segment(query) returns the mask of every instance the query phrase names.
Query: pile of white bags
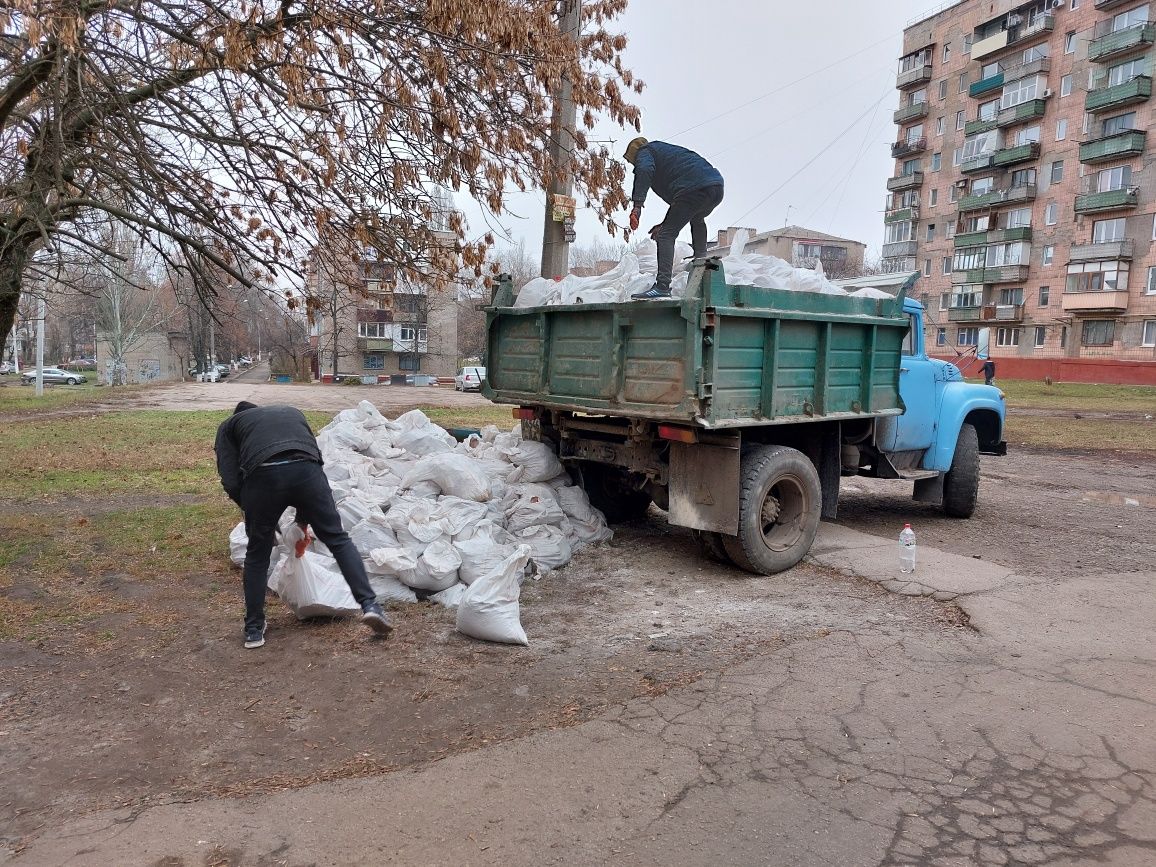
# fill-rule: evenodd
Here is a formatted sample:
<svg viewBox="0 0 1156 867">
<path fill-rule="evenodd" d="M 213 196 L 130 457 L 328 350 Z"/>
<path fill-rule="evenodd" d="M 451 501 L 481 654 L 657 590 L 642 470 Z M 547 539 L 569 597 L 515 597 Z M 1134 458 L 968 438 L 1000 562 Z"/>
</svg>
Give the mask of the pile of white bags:
<svg viewBox="0 0 1156 867">
<path fill-rule="evenodd" d="M 465 634 L 487 640 L 526 644 L 517 609 L 520 584 L 526 574 L 542 574 L 566 564 L 584 546 L 610 540 L 613 534 L 581 488 L 575 486 L 550 446 L 522 439 L 518 430 L 503 432 L 492 426 L 461 444 L 417 409 L 389 421 L 367 400 L 354 409 L 342 411 L 318 435 L 324 466 L 342 522 L 360 552 L 379 601 L 414 602 L 420 593 L 457 611 L 457 628 Z M 302 618 L 359 612 L 333 557 L 318 540 L 311 543 L 302 558 L 295 557 L 294 545 L 300 537 L 291 509 L 282 517 L 280 538 L 271 558 L 270 587 Z M 246 540 L 242 522 L 229 535 L 233 562 L 243 563 Z"/>
<path fill-rule="evenodd" d="M 563 304 L 630 302 L 632 293 L 643 291 L 653 286 L 657 269 L 657 253 L 655 241 L 647 239 L 640 242 L 626 252 L 616 267 L 603 275 L 581 277 L 571 274 L 559 281 L 537 278 L 528 282 L 519 292 L 514 303 L 515 307 L 550 306 Z M 863 288 L 851 293 L 827 280 L 820 262 L 814 270 L 796 267 L 777 257 L 743 252 L 750 235 L 745 229 L 735 234 L 727 256 L 722 259 L 724 276 L 730 285 L 843 295 L 862 298 L 888 298 L 893 296 L 875 288 Z M 675 265 L 671 288 L 674 297 L 682 298 L 688 282 L 691 248 L 680 242 L 675 248 Z"/>
</svg>

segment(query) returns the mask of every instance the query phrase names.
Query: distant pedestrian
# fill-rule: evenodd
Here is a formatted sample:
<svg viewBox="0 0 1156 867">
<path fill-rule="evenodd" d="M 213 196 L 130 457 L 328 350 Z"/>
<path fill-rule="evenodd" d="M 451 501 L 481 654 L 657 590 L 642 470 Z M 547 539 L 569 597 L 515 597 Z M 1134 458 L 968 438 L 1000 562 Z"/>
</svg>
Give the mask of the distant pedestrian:
<svg viewBox="0 0 1156 867">
<path fill-rule="evenodd" d="M 691 228 L 693 254 L 697 258 L 704 256 L 707 248 L 707 226 L 705 220 L 723 200 L 724 179 L 715 167 L 694 151 L 672 144 L 638 137 L 629 142 L 624 158 L 634 166 L 633 205 L 629 221 L 632 230 L 638 230 L 642 209 L 648 193 L 651 189 L 670 206 L 664 220 L 651 229 L 651 235 L 657 243 L 658 266 L 655 285 L 649 289 L 632 295 L 633 299 L 650 300 L 670 297 L 675 243 L 679 234 L 689 224 Z"/>
<path fill-rule="evenodd" d="M 994 361 L 990 359 L 984 360 L 983 368 L 983 372 L 985 379 L 985 385 L 993 385 L 995 376 L 995 371 L 996 367 Z"/>
<path fill-rule="evenodd" d="M 362 621 L 376 633 L 386 635 L 392 628 L 370 585 L 361 556 L 341 524 L 315 438 L 302 411 L 282 404 L 261 407 L 243 400 L 218 428 L 215 444 L 218 471 L 224 491 L 243 510 L 248 538 L 243 577 L 245 604 L 245 648 L 262 647 L 266 628 L 265 609 L 269 562 L 279 521 L 286 508 L 295 507 L 297 524 L 311 527 L 315 536 L 329 548 L 362 611 Z"/>
</svg>

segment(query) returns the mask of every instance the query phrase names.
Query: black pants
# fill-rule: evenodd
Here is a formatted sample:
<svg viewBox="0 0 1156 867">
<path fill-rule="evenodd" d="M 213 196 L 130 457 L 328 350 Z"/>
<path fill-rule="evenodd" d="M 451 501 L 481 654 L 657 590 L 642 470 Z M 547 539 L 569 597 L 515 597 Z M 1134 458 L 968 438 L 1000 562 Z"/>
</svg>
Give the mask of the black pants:
<svg viewBox="0 0 1156 867">
<path fill-rule="evenodd" d="M 983 372 L 985 379 L 985 385 L 992 385 L 995 375 L 995 364 L 990 361 L 984 363 L 983 368 Z"/>
<path fill-rule="evenodd" d="M 724 189 L 722 185 L 715 185 L 694 190 L 678 196 L 671 202 L 666 215 L 655 237 L 657 244 L 657 271 L 656 284 L 669 289 L 672 278 L 675 243 L 679 234 L 689 224 L 691 228 L 693 253 L 696 258 L 703 257 L 707 248 L 707 229 L 705 218 L 722 202 Z"/>
<path fill-rule="evenodd" d="M 287 507 L 294 506 L 298 523 L 308 523 L 316 536 L 332 553 L 357 602 L 363 606 L 375 600 L 360 554 L 343 527 L 332 497 L 330 486 L 320 464 L 313 461 L 300 461 L 281 465 L 260 467 L 244 479 L 241 495 L 248 539 L 243 576 L 246 609 L 245 628 L 260 627 L 263 622 L 269 563 L 278 522 Z"/>
</svg>

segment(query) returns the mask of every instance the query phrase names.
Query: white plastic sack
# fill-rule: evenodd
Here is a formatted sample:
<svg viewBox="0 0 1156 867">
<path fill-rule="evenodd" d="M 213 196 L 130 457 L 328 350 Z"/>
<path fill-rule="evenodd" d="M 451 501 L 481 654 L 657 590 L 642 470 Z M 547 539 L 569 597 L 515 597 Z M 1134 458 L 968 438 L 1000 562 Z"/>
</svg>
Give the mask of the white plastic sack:
<svg viewBox="0 0 1156 867">
<path fill-rule="evenodd" d="M 462 561 L 460 555 L 448 540 L 439 540 L 430 544 L 418 559 L 414 569 L 399 576 L 402 582 L 415 589 L 437 592 L 447 589 L 458 582 L 458 571 Z"/>
<path fill-rule="evenodd" d="M 569 486 L 556 489 L 556 494 L 560 506 L 570 522 L 575 539 L 587 544 L 606 542 L 613 538 L 613 531 L 608 527 L 604 516 L 591 505 L 588 495 L 582 488 L 575 486 Z"/>
<path fill-rule="evenodd" d="M 308 551 L 299 559 L 291 553 L 285 557 L 269 582 L 269 586 L 290 608 L 299 619 L 323 616 L 341 616 L 361 612 L 333 557 Z M 302 534 L 295 524 L 285 533 L 285 543 L 290 553 Z"/>
<path fill-rule="evenodd" d="M 459 602 L 456 623 L 457 631 L 471 637 L 495 642 L 528 645 L 528 639 L 520 621 L 519 599 L 521 578 L 530 555 L 530 548 L 520 546 L 492 570 L 469 586 Z"/>
<path fill-rule="evenodd" d="M 431 595 L 429 599 L 449 609 L 454 609 L 458 607 L 467 589 L 465 584 L 458 583 L 444 590 Z"/>
<path fill-rule="evenodd" d="M 245 560 L 248 540 L 245 522 L 243 521 L 236 525 L 230 534 L 229 540 L 230 554 L 230 558 L 234 565 L 243 566 Z"/>
<path fill-rule="evenodd" d="M 565 516 L 552 489 L 545 485 L 535 486 L 543 490 L 525 490 L 528 486 L 517 486 L 511 489 L 511 494 L 521 489 L 521 492 L 505 510 L 505 526 L 508 531 L 515 534 L 524 529 L 541 525 L 559 525 Z"/>
<path fill-rule="evenodd" d="M 414 603 L 418 600 L 414 591 L 395 577 L 388 575 L 381 575 L 370 573 L 368 576 L 370 585 L 374 592 L 377 601 L 383 605 L 390 602 Z"/>
<path fill-rule="evenodd" d="M 440 493 L 478 502 L 486 502 L 490 497 L 490 481 L 476 460 L 461 454 L 448 453 L 429 455 L 419 459 L 401 481 L 402 491 L 422 482 L 431 482 L 436 485 Z"/>
<path fill-rule="evenodd" d="M 544 572 L 561 567 L 570 561 L 573 552 L 566 531 L 557 526 L 534 526 L 513 534 L 515 541 L 521 545 L 529 546 L 533 562 Z"/>
<path fill-rule="evenodd" d="M 514 544 L 499 544 L 490 536 L 480 534 L 471 539 L 454 542 L 454 547 L 459 553 L 461 560 L 459 571 L 459 579 L 465 584 L 469 585 L 495 569 L 517 549 Z"/>
<path fill-rule="evenodd" d="M 517 468 L 507 478 L 508 483 L 531 482 L 544 482 L 560 474 L 564 469 L 552 447 L 544 443 L 532 441 L 523 441 L 507 455 L 506 459 Z"/>
</svg>

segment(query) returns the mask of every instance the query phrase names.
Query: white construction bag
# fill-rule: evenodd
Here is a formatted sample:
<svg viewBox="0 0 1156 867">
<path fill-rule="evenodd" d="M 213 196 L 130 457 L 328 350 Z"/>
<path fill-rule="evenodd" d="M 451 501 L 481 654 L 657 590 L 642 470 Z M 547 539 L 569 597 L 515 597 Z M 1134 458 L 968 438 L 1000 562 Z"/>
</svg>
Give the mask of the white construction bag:
<svg viewBox="0 0 1156 867">
<path fill-rule="evenodd" d="M 490 497 L 490 481 L 479 462 L 465 455 L 456 453 L 428 455 L 419 459 L 401 480 L 401 490 L 407 490 L 422 482 L 431 482 L 436 485 L 440 493 L 477 502 L 486 502 Z"/>
<path fill-rule="evenodd" d="M 521 545 L 491 571 L 471 584 L 459 602 L 456 623 L 457 631 L 471 637 L 495 642 L 528 645 L 528 639 L 520 622 L 519 599 L 521 578 L 530 555 L 530 548 Z"/>
<path fill-rule="evenodd" d="M 300 559 L 292 553 L 297 540 L 303 535 L 295 523 L 285 534 L 284 542 L 289 552 L 269 581 L 269 586 L 290 608 L 299 619 L 323 616 L 343 616 L 360 612 L 360 605 L 356 602 L 335 561 L 331 556 L 319 554 L 307 550 Z"/>
</svg>

